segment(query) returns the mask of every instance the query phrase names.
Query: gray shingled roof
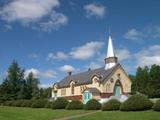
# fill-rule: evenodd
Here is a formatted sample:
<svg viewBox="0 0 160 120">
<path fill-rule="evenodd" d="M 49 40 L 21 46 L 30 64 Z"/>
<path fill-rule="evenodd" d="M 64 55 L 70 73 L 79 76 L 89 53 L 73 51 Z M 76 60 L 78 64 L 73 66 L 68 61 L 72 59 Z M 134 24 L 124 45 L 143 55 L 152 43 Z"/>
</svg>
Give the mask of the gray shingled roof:
<svg viewBox="0 0 160 120">
<path fill-rule="evenodd" d="M 119 64 L 117 64 L 117 65 L 112 68 L 111 68 L 107 70 L 103 69 L 105 68 L 103 67 L 96 69 L 80 73 L 72 75 L 70 75 L 61 80 L 60 82 L 56 83 L 57 84 L 59 88 L 68 87 L 70 86 L 70 82 L 73 81 L 75 82 L 75 85 L 80 85 L 92 83 L 92 80 L 91 80 L 94 75 L 97 75 L 100 79 L 99 83 L 100 82 L 104 82 L 104 81 L 109 79 L 112 74 L 113 74 L 115 70 L 118 70 L 116 69 L 122 66 Z"/>
<path fill-rule="evenodd" d="M 90 93 L 95 94 L 99 94 L 101 92 L 96 88 L 88 88 L 84 91 L 88 90 Z"/>
</svg>

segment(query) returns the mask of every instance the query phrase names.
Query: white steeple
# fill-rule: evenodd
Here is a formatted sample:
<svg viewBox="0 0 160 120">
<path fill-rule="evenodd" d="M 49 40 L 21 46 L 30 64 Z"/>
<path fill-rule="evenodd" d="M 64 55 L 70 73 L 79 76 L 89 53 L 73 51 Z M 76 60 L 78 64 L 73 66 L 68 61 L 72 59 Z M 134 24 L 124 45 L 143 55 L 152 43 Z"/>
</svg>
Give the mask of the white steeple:
<svg viewBox="0 0 160 120">
<path fill-rule="evenodd" d="M 114 53 L 113 48 L 112 39 L 110 35 L 109 36 L 108 46 L 107 57 L 105 58 L 114 57 Z"/>
<path fill-rule="evenodd" d="M 113 67 L 117 64 L 117 56 L 116 58 L 114 52 L 113 47 L 111 35 L 109 35 L 108 46 L 107 57 L 106 55 L 105 62 L 105 70 L 109 69 Z"/>
</svg>

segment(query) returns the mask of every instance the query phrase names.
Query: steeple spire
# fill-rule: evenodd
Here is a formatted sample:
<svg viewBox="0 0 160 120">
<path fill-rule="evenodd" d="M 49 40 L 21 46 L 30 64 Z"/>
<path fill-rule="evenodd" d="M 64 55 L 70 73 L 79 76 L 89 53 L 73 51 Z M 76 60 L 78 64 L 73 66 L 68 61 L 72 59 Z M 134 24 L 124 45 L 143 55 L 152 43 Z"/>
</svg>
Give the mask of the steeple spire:
<svg viewBox="0 0 160 120">
<path fill-rule="evenodd" d="M 112 39 L 110 33 L 110 29 L 109 31 L 109 35 L 108 46 L 107 55 L 105 59 L 105 70 L 109 69 L 110 68 L 111 68 L 117 64 L 117 56 L 116 58 L 114 52 L 113 48 Z"/>
<path fill-rule="evenodd" d="M 112 57 L 114 57 L 114 53 L 112 41 L 111 35 L 109 35 L 108 48 L 107 54 L 107 58 Z"/>
</svg>

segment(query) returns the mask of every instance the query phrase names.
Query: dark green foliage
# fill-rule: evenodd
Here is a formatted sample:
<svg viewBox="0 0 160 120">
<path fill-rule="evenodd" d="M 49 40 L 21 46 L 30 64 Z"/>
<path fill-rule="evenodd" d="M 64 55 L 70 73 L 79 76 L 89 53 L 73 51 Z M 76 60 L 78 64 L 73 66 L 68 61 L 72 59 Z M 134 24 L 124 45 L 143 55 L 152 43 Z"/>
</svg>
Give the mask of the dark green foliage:
<svg viewBox="0 0 160 120">
<path fill-rule="evenodd" d="M 3 106 L 12 106 L 13 102 L 14 101 L 7 101 L 3 103 Z"/>
<path fill-rule="evenodd" d="M 67 106 L 66 107 L 67 110 L 74 110 L 83 109 L 83 103 L 82 102 L 77 100 L 72 100 L 74 101 L 69 102 Z"/>
<path fill-rule="evenodd" d="M 102 111 L 106 111 L 119 110 L 120 108 L 121 102 L 115 99 L 112 99 L 108 101 L 109 102 L 104 103 L 102 107 Z"/>
<path fill-rule="evenodd" d="M 6 79 L 5 79 L 0 88 L 0 92 L 1 94 L 0 98 L 4 99 L 5 100 L 9 100 L 20 99 L 18 98 L 24 99 L 24 95 L 23 97 L 22 94 L 19 92 L 22 92 L 21 88 L 22 84 L 26 83 L 25 82 L 24 77 L 24 70 L 20 68 L 20 67 L 16 61 L 13 61 L 13 62 L 9 68 L 7 72 L 8 72 Z"/>
<path fill-rule="evenodd" d="M 130 76 L 130 77 L 132 80 L 132 94 L 136 94 L 134 93 L 138 92 L 146 95 L 150 98 L 159 98 L 160 96 L 160 66 L 158 65 L 152 65 L 150 69 L 146 66 L 144 68 L 138 67 L 137 71 L 135 76 Z"/>
<path fill-rule="evenodd" d="M 51 108 L 52 102 L 53 101 L 49 101 L 45 104 L 45 108 Z"/>
<path fill-rule="evenodd" d="M 17 101 L 13 101 L 12 106 L 19 107 L 21 107 L 24 101 L 25 100 L 15 100 Z"/>
<path fill-rule="evenodd" d="M 97 100 L 93 99 L 90 100 L 85 104 L 84 109 L 87 110 L 97 110 L 101 109 L 101 105 Z"/>
<path fill-rule="evenodd" d="M 8 73 L 2 84 L 0 86 L 0 101 L 5 102 L 3 101 L 20 100 L 25 99 L 29 99 L 33 98 L 36 99 L 40 97 L 39 94 L 39 87 L 38 89 L 39 80 L 33 76 L 33 72 L 32 74 L 31 72 L 25 81 L 24 74 L 24 69 L 22 69 L 16 61 L 13 61 L 11 65 L 9 67 L 7 73 L 8 71 Z"/>
<path fill-rule="evenodd" d="M 37 99 L 39 100 L 35 100 L 32 104 L 31 107 L 34 108 L 44 108 L 46 104 L 48 101 L 44 99 Z"/>
<path fill-rule="evenodd" d="M 52 106 L 51 104 L 52 109 L 65 109 L 68 103 L 68 102 L 69 101 L 64 98 L 57 98 L 52 104 Z"/>
<path fill-rule="evenodd" d="M 142 95 L 134 95 L 130 97 L 123 103 L 122 104 L 120 107 L 120 110 L 123 111 L 137 111 L 148 110 L 152 108 L 153 104 L 146 96 Z"/>
<path fill-rule="evenodd" d="M 50 87 L 48 88 L 41 88 L 39 91 L 40 96 L 39 94 L 40 98 L 40 99 L 49 98 L 51 98 L 51 93 L 52 89 Z"/>
<path fill-rule="evenodd" d="M 160 111 L 160 100 L 157 100 L 153 107 L 153 110 L 156 111 Z"/>
<path fill-rule="evenodd" d="M 32 99 L 30 98 L 34 99 L 38 99 L 39 97 L 39 87 L 38 89 L 39 80 L 38 79 L 34 77 L 33 73 L 31 73 L 33 72 L 29 73 L 28 77 L 26 79 L 27 83 L 26 81 L 27 85 L 27 91 L 28 89 L 27 95 L 27 99 Z"/>
<path fill-rule="evenodd" d="M 34 102 L 36 100 L 24 100 L 24 101 L 21 105 L 21 107 L 31 107 L 31 106 Z"/>
</svg>

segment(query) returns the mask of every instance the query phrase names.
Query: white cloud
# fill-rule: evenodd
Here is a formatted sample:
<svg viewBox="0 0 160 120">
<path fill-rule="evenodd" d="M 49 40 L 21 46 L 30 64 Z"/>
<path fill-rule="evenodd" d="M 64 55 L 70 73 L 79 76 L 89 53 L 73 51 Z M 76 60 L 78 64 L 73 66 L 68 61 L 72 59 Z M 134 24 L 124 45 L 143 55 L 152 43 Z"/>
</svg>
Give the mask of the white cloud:
<svg viewBox="0 0 160 120">
<path fill-rule="evenodd" d="M 144 39 L 143 38 L 143 33 L 133 28 L 134 29 L 130 29 L 127 33 L 126 32 L 124 36 L 126 39 L 133 40 L 137 40 L 135 41 L 140 40 Z"/>
<path fill-rule="evenodd" d="M 52 84 L 41 84 L 40 83 L 39 88 L 47 88 L 52 87 Z"/>
<path fill-rule="evenodd" d="M 71 57 L 75 59 L 85 60 L 90 58 L 93 57 L 97 52 L 98 54 L 98 51 L 101 47 L 102 49 L 103 43 L 104 42 L 95 42 L 91 41 L 93 42 L 89 42 L 84 45 L 73 49 L 70 53 Z"/>
<path fill-rule="evenodd" d="M 6 31 L 11 30 L 12 30 L 12 26 L 8 24 L 7 24 L 5 25 L 4 26 L 5 30 L 8 30 Z"/>
<path fill-rule="evenodd" d="M 34 76 L 34 77 L 38 77 L 39 73 L 39 70 L 32 68 L 31 69 L 27 69 L 25 72 L 25 79 L 29 74 L 30 73 L 32 72 Z"/>
<path fill-rule="evenodd" d="M 156 64 L 160 65 L 160 45 L 155 45 L 151 46 L 147 48 L 145 48 L 137 53 L 136 55 L 135 53 L 135 57 L 137 60 L 137 65 L 140 66 L 145 66 L 145 65 L 149 66 L 155 64 Z"/>
<path fill-rule="evenodd" d="M 155 39 L 160 38 L 160 26 L 156 25 L 152 26 L 149 26 L 145 27 L 142 29 L 140 30 L 136 30 L 138 29 L 133 28 L 129 30 L 124 34 L 124 38 L 128 39 L 129 40 L 138 41 L 139 42 L 145 39 L 145 40 L 148 39 L 153 39 L 151 40 Z"/>
<path fill-rule="evenodd" d="M 60 52 L 55 53 L 57 54 L 51 53 L 48 54 L 48 58 L 46 59 L 51 60 L 64 60 L 68 59 L 68 55 L 63 52 L 59 51 Z"/>
<path fill-rule="evenodd" d="M 105 14 L 105 7 L 103 5 L 95 3 L 90 3 L 92 4 L 85 5 L 84 8 L 86 11 L 86 17 L 89 18 L 93 16 L 96 16 L 98 18 L 103 18 Z"/>
<path fill-rule="evenodd" d="M 44 0 L 46 1 L 42 0 L 13 0 L 11 1 L 7 4 L 4 6 L 3 7 L 0 13 L 0 14 L 2 18 L 3 19 L 8 21 L 9 22 L 19 21 L 24 22 L 31 22 L 36 21 L 50 13 L 55 6 L 56 8 L 59 4 L 59 1 L 57 0 Z"/>
<path fill-rule="evenodd" d="M 68 20 L 68 17 L 61 13 L 56 13 L 54 10 L 51 15 L 50 21 L 49 19 L 47 22 L 42 22 L 40 23 L 40 27 L 43 31 L 50 32 L 53 30 L 56 30 L 60 28 L 58 27 L 60 27 L 67 24 Z"/>
<path fill-rule="evenodd" d="M 154 26 L 149 26 L 144 28 L 145 32 L 145 34 L 146 32 L 148 36 L 152 36 L 154 38 L 160 38 L 160 26 L 156 25 Z"/>
<path fill-rule="evenodd" d="M 94 69 L 102 67 L 103 66 L 95 62 L 91 62 L 89 65 L 85 66 L 85 68 L 90 69 L 88 68 Z"/>
<path fill-rule="evenodd" d="M 131 56 L 130 51 L 126 49 L 116 49 L 115 52 L 116 56 L 117 56 L 119 61 L 122 61 L 130 58 Z"/>
<path fill-rule="evenodd" d="M 46 31 L 44 32 L 49 32 L 53 30 L 57 30 L 60 27 L 66 24 L 68 20 L 67 16 L 64 15 L 64 14 L 56 12 L 55 9 L 57 6 L 58 8 L 60 4 L 59 0 L 13 0 L 2 6 L 2 9 L 0 9 L 0 15 L 1 19 L 9 23 L 15 22 L 19 22 L 23 24 L 22 25 L 33 28 L 31 29 Z"/>
<path fill-rule="evenodd" d="M 51 70 L 43 71 L 39 71 L 38 69 L 32 68 L 31 69 L 27 69 L 25 72 L 25 79 L 29 74 L 30 73 L 32 72 L 34 76 L 38 78 L 38 77 L 51 78 L 55 78 L 57 74 L 55 71 Z"/>
<path fill-rule="evenodd" d="M 59 70 L 63 72 L 74 72 L 75 70 L 75 68 L 73 66 L 69 65 L 65 65 L 59 68 Z"/>
</svg>

